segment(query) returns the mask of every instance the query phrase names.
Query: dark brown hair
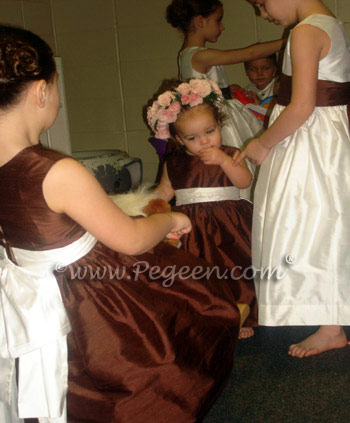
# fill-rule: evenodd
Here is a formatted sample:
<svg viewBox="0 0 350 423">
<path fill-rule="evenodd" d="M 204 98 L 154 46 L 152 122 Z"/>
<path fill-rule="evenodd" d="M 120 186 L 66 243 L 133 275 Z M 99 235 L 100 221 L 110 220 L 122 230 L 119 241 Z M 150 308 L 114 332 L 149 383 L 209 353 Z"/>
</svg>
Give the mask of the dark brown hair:
<svg viewBox="0 0 350 423">
<path fill-rule="evenodd" d="M 277 57 L 276 53 L 273 54 L 268 56 L 263 59 L 270 59 L 274 66 L 277 66 Z M 247 68 L 253 60 L 247 60 L 249 61 L 245 61 L 244 64 L 245 68 Z"/>
<path fill-rule="evenodd" d="M 217 8 L 223 6 L 221 0 L 173 0 L 166 10 L 166 18 L 167 22 L 175 28 L 179 29 L 185 34 L 188 32 L 193 18 L 200 15 L 206 18 L 216 11 Z"/>
<path fill-rule="evenodd" d="M 52 50 L 45 41 L 30 31 L 15 27 L 0 25 L 0 109 L 7 109 L 19 102 L 23 92 L 30 83 L 37 80 L 44 80 L 48 83 L 52 81 L 56 71 L 56 67 Z"/>
</svg>

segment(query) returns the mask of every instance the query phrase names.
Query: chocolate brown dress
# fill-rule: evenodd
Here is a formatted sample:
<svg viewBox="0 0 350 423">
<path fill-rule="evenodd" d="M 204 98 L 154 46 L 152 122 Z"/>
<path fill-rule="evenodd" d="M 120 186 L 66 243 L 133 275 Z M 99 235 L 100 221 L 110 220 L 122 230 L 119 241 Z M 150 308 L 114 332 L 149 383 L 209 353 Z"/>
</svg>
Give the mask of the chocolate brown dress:
<svg viewBox="0 0 350 423">
<path fill-rule="evenodd" d="M 228 269 L 226 273 L 227 280 L 237 302 L 249 304 L 251 312 L 244 326 L 255 326 L 257 322 L 257 303 L 255 294 L 251 256 L 252 203 L 246 200 L 231 200 L 195 203 L 176 206 L 175 210 L 188 215 L 193 225 L 192 231 L 181 238 L 183 249 L 213 264 Z M 196 156 L 190 155 L 183 151 L 173 150 L 167 158 L 167 168 L 169 179 L 174 190 L 201 187 L 233 187 L 232 183 L 218 165 L 206 165 Z M 221 149 L 229 155 L 233 156 L 237 148 L 222 145 Z"/>
<path fill-rule="evenodd" d="M 185 265 L 190 270 L 197 266 L 209 266 L 206 262 L 164 243 L 137 257 L 117 253 L 98 242 L 88 254 L 56 275 L 72 328 L 68 338 L 69 362 L 68 419 L 70 423 L 178 423 L 200 422 L 222 389 L 231 371 L 240 318 L 234 300 L 226 282 L 214 278 L 198 280 L 189 276 L 175 276 L 173 282 L 169 277 L 172 269 L 178 271 Z M 0 221 L 6 240 L 14 247 L 32 250 L 46 250 L 65 246 L 81 237 L 86 231 L 66 215 L 52 212 L 47 206 L 42 193 L 42 181 L 52 165 L 65 156 L 46 149 L 39 144 L 25 149 L 0 168 Z M 143 270 L 146 262 L 154 270 L 157 265 L 164 274 L 160 277 Z M 116 277 L 108 272 L 93 276 L 93 272 L 103 269 L 120 270 Z"/>
</svg>

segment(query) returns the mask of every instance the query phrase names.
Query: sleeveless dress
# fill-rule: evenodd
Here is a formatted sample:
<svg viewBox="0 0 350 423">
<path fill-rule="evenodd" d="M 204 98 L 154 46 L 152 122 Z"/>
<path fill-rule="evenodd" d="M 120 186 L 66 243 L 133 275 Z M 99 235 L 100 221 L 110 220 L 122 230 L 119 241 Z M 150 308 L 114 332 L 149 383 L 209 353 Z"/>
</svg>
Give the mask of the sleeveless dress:
<svg viewBox="0 0 350 423">
<path fill-rule="evenodd" d="M 153 249 L 136 257 L 118 253 L 97 242 L 90 252 L 66 268 L 55 274 L 72 328 L 68 338 L 69 362 L 68 421 L 76 423 L 98 423 L 199 422 L 216 398 L 230 374 L 240 321 L 240 316 L 226 282 L 214 278 L 195 280 L 188 271 L 180 276 L 175 274 L 187 265 L 190 270 L 197 266 L 207 267 L 208 263 L 162 242 Z M 86 231 L 67 216 L 52 212 L 47 206 L 42 193 L 42 182 L 52 165 L 66 156 L 44 148 L 39 144 L 24 149 L 0 168 L 0 223 L 7 243 L 12 247 L 41 251 L 66 246 L 82 236 Z M 155 265 L 163 272 L 162 278 L 155 271 Z M 146 272 L 147 266 L 154 272 Z"/>
<path fill-rule="evenodd" d="M 255 191 L 252 242 L 253 265 L 262 271 L 256 277 L 259 308 L 259 324 L 276 326 L 283 325 L 350 325 L 350 216 L 348 211 L 350 206 L 350 149 L 349 124 L 346 105 L 315 107 L 312 114 L 298 130 L 275 146 L 261 166 Z M 326 57 L 319 62 L 318 78 L 320 82 L 331 81 L 346 83 L 350 81 L 350 42 L 340 22 L 335 18 L 324 15 L 311 15 L 297 25 L 309 24 L 318 27 L 329 35 L 332 47 Z M 289 38 L 286 48 L 283 65 L 283 73 L 290 77 L 292 73 Z M 271 116 L 272 123 L 284 111 L 284 106 L 276 105 Z M 262 276 L 267 270 L 271 272 L 270 276 Z"/>
<path fill-rule="evenodd" d="M 223 143 L 224 145 L 233 146 L 241 149 L 262 130 L 262 126 L 257 118 L 240 102 L 236 99 L 227 100 L 229 105 L 228 110 L 229 116 L 222 129 Z M 185 81 L 191 78 L 209 78 L 216 82 L 220 88 L 225 88 L 229 86 L 226 74 L 222 66 L 212 66 L 209 72 L 205 74 L 203 74 L 194 70 L 191 63 L 193 55 L 200 50 L 205 50 L 205 48 L 199 47 L 190 47 L 181 51 L 179 55 L 179 74 L 180 80 Z"/>
<path fill-rule="evenodd" d="M 257 322 L 257 309 L 254 282 L 252 275 L 251 248 L 252 203 L 244 199 L 232 200 L 200 202 L 176 206 L 174 209 L 189 216 L 193 224 L 192 232 L 181 236 L 182 248 L 187 251 L 200 257 L 213 264 L 229 270 L 226 274 L 226 279 L 238 303 L 247 303 L 250 307 L 250 314 L 244 324 L 246 326 L 255 326 Z M 233 187 L 232 183 L 218 165 L 206 165 L 196 156 L 190 155 L 183 151 L 177 150 L 166 160 L 168 176 L 177 197 L 177 190 L 202 187 Z M 220 147 L 229 155 L 233 156 L 236 148 L 225 146 Z"/>
</svg>

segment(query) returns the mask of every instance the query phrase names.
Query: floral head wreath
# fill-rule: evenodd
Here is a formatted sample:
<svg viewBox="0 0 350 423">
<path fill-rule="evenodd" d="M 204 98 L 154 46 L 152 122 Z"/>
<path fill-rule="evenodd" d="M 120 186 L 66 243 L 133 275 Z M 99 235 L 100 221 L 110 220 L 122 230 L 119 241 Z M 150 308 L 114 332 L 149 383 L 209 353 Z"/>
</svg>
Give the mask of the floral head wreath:
<svg viewBox="0 0 350 423">
<path fill-rule="evenodd" d="M 172 91 L 167 91 L 160 95 L 147 110 L 147 117 L 148 123 L 154 133 L 156 138 L 165 139 L 170 138 L 169 125 L 177 120 L 178 115 L 181 111 L 183 106 L 195 107 L 201 104 L 205 101 L 211 101 L 220 112 L 224 111 L 225 103 L 221 90 L 215 82 L 209 79 L 192 79 L 187 83 L 182 83 Z"/>
</svg>

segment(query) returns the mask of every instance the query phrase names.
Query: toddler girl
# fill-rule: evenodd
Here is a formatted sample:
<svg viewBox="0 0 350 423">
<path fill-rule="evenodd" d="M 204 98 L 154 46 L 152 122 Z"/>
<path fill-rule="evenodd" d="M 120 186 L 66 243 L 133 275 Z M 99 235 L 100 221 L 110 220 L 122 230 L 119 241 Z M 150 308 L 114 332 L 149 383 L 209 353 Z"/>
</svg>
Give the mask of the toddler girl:
<svg viewBox="0 0 350 423">
<path fill-rule="evenodd" d="M 176 209 L 188 215 L 193 225 L 192 231 L 181 238 L 182 248 L 205 259 L 215 265 L 228 269 L 225 277 L 230 279 L 232 290 L 238 303 L 248 303 L 252 309 L 245 326 L 255 325 L 256 314 L 255 297 L 253 281 L 248 275 L 251 264 L 250 242 L 251 230 L 252 204 L 240 198 L 240 189 L 250 186 L 252 175 L 243 161 L 239 167 L 233 167 L 233 159 L 240 152 L 236 147 L 222 146 L 221 127 L 225 105 L 221 92 L 216 83 L 207 79 L 193 79 L 186 83 L 182 83 L 170 90 L 162 93 L 148 110 L 148 121 L 157 137 L 160 131 L 173 141 L 179 148 L 167 158 L 158 190 L 164 199 L 170 201 L 175 194 L 176 200 Z M 253 335 L 253 329 L 245 327 L 241 329 L 240 337 L 247 337 Z"/>
<path fill-rule="evenodd" d="M 348 107 L 350 100 L 350 42 L 342 25 L 320 0 L 250 0 L 260 8 L 262 16 L 277 24 L 288 26 L 297 24 L 291 32 L 285 52 L 278 102 L 271 116 L 269 129 L 259 138 L 252 140 L 237 160 L 247 157 L 258 165 L 262 163 L 255 192 L 255 203 L 253 229 L 253 265 L 259 268 L 283 268 L 285 276 L 278 281 L 265 278 L 257 280 L 257 291 L 259 303 L 259 323 L 263 325 L 321 325 L 317 332 L 301 342 L 289 346 L 289 354 L 298 357 L 310 356 L 327 350 L 347 346 L 347 340 L 341 325 L 350 325 L 350 286 L 349 282 L 350 252 L 349 187 L 350 149 Z"/>
<path fill-rule="evenodd" d="M 42 147 L 39 142 L 39 135 L 51 126 L 57 115 L 59 104 L 55 63 L 52 51 L 44 41 L 29 31 L 0 25 L 0 224 L 2 228 L 0 235 L 0 421 L 4 423 L 19 423 L 24 418 L 38 417 L 41 423 L 66 423 L 66 394 L 67 390 L 68 419 L 77 423 L 153 423 L 201 421 L 222 388 L 231 370 L 240 317 L 227 283 L 205 273 L 208 263 L 159 241 L 167 234 L 172 237 L 191 230 L 189 218 L 180 213 L 167 213 L 133 219 L 123 213 L 106 194 L 91 173 L 73 159 Z M 67 334 L 72 329 L 68 338 L 69 364 L 67 368 Z M 202 278 L 198 278 L 198 269 L 202 269 Z"/>
</svg>

